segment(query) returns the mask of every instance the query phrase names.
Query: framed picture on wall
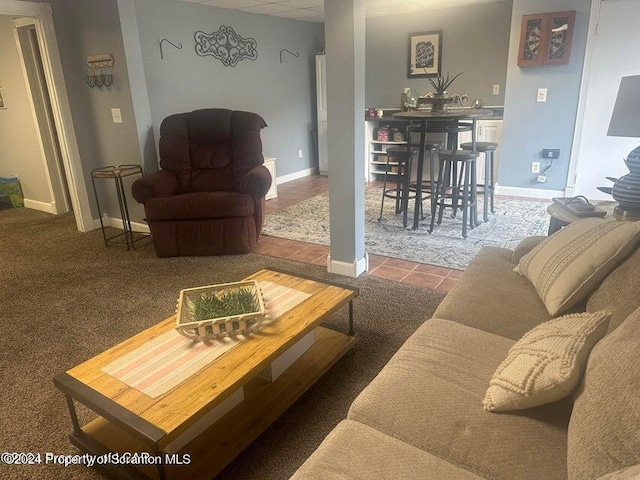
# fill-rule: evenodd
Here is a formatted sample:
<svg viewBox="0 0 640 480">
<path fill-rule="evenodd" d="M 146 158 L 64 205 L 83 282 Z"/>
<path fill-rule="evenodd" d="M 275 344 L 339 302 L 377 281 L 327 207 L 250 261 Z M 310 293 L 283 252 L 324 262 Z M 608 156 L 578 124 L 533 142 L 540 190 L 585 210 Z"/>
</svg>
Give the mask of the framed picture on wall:
<svg viewBox="0 0 640 480">
<path fill-rule="evenodd" d="M 442 29 L 436 31 L 413 33 L 409 34 L 409 39 L 408 78 L 418 78 L 438 75 L 441 71 L 442 41 Z"/>
<path fill-rule="evenodd" d="M 3 90 L 1 84 L 0 86 L 0 109 L 5 109 L 7 108 L 5 102 L 3 94 Z"/>
</svg>

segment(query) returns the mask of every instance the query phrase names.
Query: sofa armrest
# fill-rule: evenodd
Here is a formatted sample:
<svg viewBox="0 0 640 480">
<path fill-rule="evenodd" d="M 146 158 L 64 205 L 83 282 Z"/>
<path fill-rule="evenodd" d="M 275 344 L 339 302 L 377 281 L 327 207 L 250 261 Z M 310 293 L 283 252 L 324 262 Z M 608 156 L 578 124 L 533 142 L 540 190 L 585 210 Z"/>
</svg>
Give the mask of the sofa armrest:
<svg viewBox="0 0 640 480">
<path fill-rule="evenodd" d="M 511 259 L 511 263 L 518 264 L 521 258 L 529 252 L 535 247 L 548 237 L 544 236 L 531 236 L 524 239 L 514 248 Z"/>
<path fill-rule="evenodd" d="M 271 175 L 268 169 L 262 165 L 258 166 L 254 167 L 245 173 L 239 180 L 238 190 L 243 193 L 249 194 L 256 199 L 264 198 L 271 185 L 272 179 Z"/>
<path fill-rule="evenodd" d="M 160 171 L 150 174 L 138 179 L 133 183 L 131 188 L 133 196 L 137 202 L 144 204 L 149 200 L 153 198 L 173 196 L 177 194 L 178 190 L 177 180 L 174 174 L 161 169 Z"/>
</svg>

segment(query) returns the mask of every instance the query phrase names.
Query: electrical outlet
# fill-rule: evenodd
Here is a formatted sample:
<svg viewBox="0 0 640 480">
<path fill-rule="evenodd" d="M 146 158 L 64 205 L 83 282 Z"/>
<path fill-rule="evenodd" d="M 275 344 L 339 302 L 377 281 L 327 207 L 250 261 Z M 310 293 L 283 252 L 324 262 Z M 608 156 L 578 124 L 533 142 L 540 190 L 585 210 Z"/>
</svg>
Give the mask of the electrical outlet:
<svg viewBox="0 0 640 480">
<path fill-rule="evenodd" d="M 301 159 L 303 158 L 303 151 L 304 150 L 300 149 L 298 151 L 298 158 Z"/>
<path fill-rule="evenodd" d="M 123 123 L 122 115 L 121 114 L 121 110 L 118 108 L 112 108 L 111 110 L 113 123 Z"/>
<path fill-rule="evenodd" d="M 531 165 L 531 173 L 538 174 L 540 173 L 540 162 L 532 162 Z"/>
<path fill-rule="evenodd" d="M 537 102 L 542 103 L 546 102 L 547 100 L 547 92 L 548 92 L 547 88 L 539 88 L 537 92 Z"/>
<path fill-rule="evenodd" d="M 500 93 L 500 86 L 499 84 L 495 84 L 494 86 L 493 84 L 493 95 L 499 95 Z"/>
</svg>

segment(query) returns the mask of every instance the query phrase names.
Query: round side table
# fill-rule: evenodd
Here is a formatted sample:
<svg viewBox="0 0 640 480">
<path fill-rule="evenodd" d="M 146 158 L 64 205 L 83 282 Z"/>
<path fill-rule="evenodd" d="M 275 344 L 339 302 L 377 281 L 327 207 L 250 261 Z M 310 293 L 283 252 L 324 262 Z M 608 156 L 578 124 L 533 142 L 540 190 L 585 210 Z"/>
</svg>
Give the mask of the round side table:
<svg viewBox="0 0 640 480">
<path fill-rule="evenodd" d="M 554 203 L 550 204 L 546 211 L 550 216 L 548 235 L 551 235 L 557 231 L 575 221 L 585 218 L 596 217 L 600 216 L 601 218 L 615 218 L 618 220 L 623 220 L 612 214 L 617 202 L 600 202 L 595 206 L 599 209 L 607 212 L 605 217 L 599 215 L 583 216 L 579 216 L 575 215 Z"/>
</svg>

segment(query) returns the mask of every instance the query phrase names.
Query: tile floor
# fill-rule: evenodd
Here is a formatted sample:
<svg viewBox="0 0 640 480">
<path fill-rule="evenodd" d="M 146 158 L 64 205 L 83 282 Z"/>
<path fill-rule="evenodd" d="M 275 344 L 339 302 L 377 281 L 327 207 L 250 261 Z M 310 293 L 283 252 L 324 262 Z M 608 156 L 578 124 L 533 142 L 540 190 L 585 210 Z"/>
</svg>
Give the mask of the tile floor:
<svg viewBox="0 0 640 480">
<path fill-rule="evenodd" d="M 369 255 L 369 270 L 367 274 L 387 279 L 447 292 L 452 289 L 463 272 L 456 270 L 393 258 L 376 255 Z M 285 258 L 318 265 L 326 265 L 326 258 L 330 251 L 328 246 L 320 245 L 262 235 L 254 252 L 270 256 Z M 271 213 L 291 206 L 328 190 L 328 182 L 326 177 L 318 176 L 309 176 L 304 178 L 278 185 L 278 197 L 266 202 L 266 213 Z"/>
</svg>

